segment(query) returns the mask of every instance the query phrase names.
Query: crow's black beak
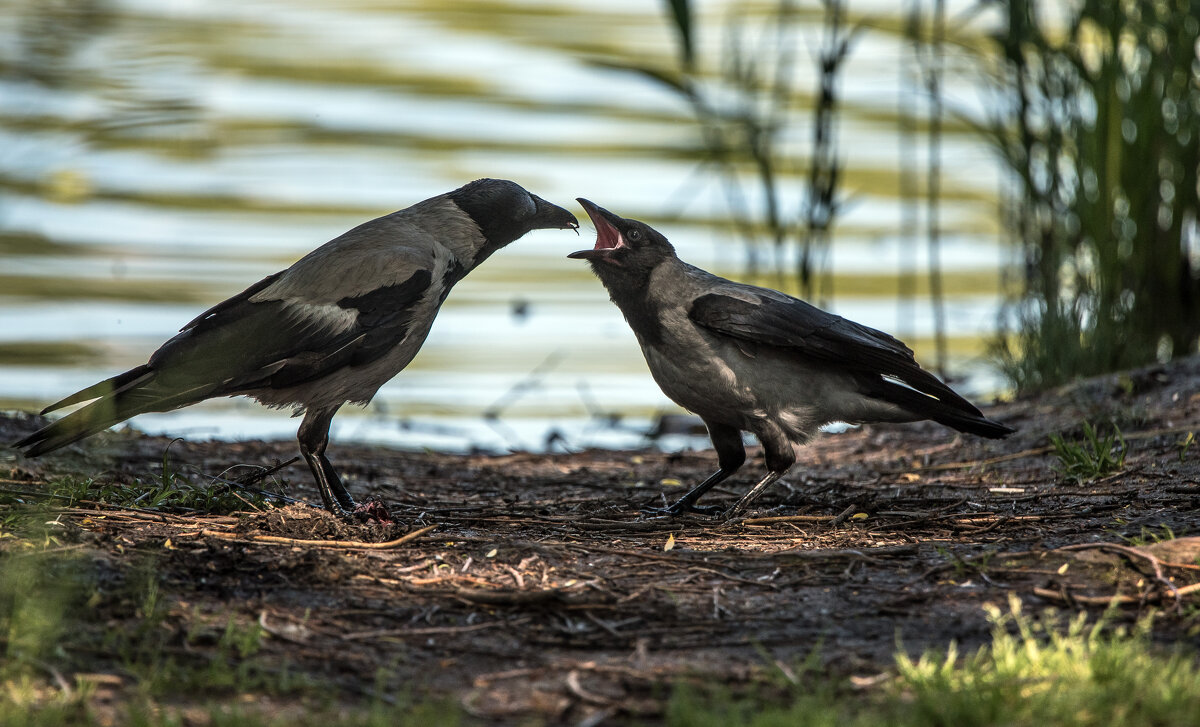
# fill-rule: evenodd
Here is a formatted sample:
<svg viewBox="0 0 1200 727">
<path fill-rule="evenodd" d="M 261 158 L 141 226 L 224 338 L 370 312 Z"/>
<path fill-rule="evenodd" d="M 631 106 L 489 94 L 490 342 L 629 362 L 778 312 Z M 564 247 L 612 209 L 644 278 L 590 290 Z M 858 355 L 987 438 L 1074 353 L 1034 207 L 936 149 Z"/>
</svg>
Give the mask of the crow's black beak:
<svg viewBox="0 0 1200 727">
<path fill-rule="evenodd" d="M 537 209 L 535 219 L 538 224 L 532 229 L 568 229 L 579 230 L 579 223 L 576 217 L 570 212 L 563 208 L 545 201 L 536 195 L 532 195 L 536 201 Z"/>
</svg>

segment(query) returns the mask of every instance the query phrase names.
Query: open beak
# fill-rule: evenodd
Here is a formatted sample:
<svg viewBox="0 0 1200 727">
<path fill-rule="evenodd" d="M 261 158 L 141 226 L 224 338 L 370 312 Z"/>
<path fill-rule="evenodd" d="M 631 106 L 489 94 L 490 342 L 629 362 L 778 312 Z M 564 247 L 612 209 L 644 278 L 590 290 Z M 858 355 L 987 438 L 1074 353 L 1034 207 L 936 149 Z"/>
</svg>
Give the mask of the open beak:
<svg viewBox="0 0 1200 727">
<path fill-rule="evenodd" d="M 615 250 L 626 247 L 625 242 L 615 223 L 622 219 L 618 216 L 584 198 L 576 198 L 590 217 L 596 229 L 597 237 L 594 248 L 571 253 L 566 257 L 575 259 L 598 260 L 606 258 Z"/>
</svg>

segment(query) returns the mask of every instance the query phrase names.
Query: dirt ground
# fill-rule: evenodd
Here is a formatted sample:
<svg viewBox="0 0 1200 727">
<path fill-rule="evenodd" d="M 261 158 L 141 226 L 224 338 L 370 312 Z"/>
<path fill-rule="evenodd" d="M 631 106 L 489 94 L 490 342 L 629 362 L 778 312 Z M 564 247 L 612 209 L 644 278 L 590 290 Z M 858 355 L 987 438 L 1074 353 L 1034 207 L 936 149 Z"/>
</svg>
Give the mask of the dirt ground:
<svg viewBox="0 0 1200 727">
<path fill-rule="evenodd" d="M 908 651 L 983 644 L 989 631 L 981 605 L 1017 594 L 1033 611 L 1051 605 L 1099 610 L 1117 593 L 1128 618 L 1160 608 L 1155 638 L 1199 644 L 1200 574 L 1195 539 L 1145 546 L 1162 537 L 1200 535 L 1200 446 L 1186 448 L 1187 434 L 1200 430 L 1200 357 L 1107 378 L 991 408 L 986 413 L 1021 430 L 1004 442 L 973 438 L 933 424 L 875 426 L 820 438 L 746 519 L 730 523 L 699 516 L 666 519 L 641 515 L 638 508 L 671 500 L 716 468 L 712 450 L 684 453 L 586 451 L 569 455 L 458 456 L 333 445 L 330 455 L 356 497 L 380 497 L 396 519 L 395 525 L 348 525 L 306 506 L 220 517 L 79 506 L 62 512 L 62 535 L 119 581 L 137 554 L 153 553 L 173 625 L 183 634 L 189 614 L 232 611 L 270 633 L 260 658 L 279 659 L 319 679 L 348 702 L 373 693 L 385 669 L 388 683 L 454 698 L 476 717 L 503 722 L 529 718 L 594 724 L 606 718 L 656 720 L 673 685 L 689 680 L 716 680 L 738 688 L 790 670 L 814 651 L 827 673 L 870 679 L 890 668 L 898 637 Z M 102 471 L 101 479 L 144 479 L 160 472 L 167 440 L 117 432 L 39 460 L 9 459 L 11 471 L 0 487 L 31 492 L 58 472 Z M 1119 424 L 1129 447 L 1123 471 L 1091 481 L 1071 482 L 1058 472 L 1048 434 L 1080 441 L 1083 421 Z M 236 464 L 268 467 L 296 456 L 294 443 L 175 443 L 169 450 L 173 467 L 217 476 Z M 320 503 L 305 467 L 298 462 L 278 472 L 290 495 Z M 750 465 L 705 501 L 731 503 L 761 473 L 754 449 Z M 10 441 L 36 426 L 36 418 L 12 414 L 0 421 L 0 441 Z M 113 608 L 112 628 L 125 628 L 137 613 Z"/>
</svg>

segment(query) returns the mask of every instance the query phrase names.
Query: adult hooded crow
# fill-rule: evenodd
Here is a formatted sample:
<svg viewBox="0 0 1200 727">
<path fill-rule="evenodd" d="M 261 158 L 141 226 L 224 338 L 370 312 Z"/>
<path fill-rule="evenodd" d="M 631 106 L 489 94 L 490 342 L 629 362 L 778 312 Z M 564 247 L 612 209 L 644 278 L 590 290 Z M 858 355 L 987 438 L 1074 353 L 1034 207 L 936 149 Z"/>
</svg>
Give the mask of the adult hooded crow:
<svg viewBox="0 0 1200 727">
<path fill-rule="evenodd" d="M 665 236 L 643 223 L 620 217 L 584 199 L 578 199 L 598 229 L 595 247 L 568 256 L 587 260 L 634 331 L 653 377 L 667 396 L 704 420 L 718 455 L 719 470 L 667 508 L 653 512 L 674 515 L 684 512 L 717 513 L 721 508 L 696 506 L 699 497 L 739 469 L 745 460 L 742 431 L 752 432 L 764 446 L 768 473 L 728 511 L 729 517 L 740 513 L 794 464 L 797 448 L 807 442 L 821 425 L 834 421 L 854 423 L 933 420 L 964 432 L 997 439 L 1016 430 L 984 417 L 979 410 L 917 364 L 911 350 L 892 336 L 831 314 L 777 291 L 728 281 L 681 261 Z"/>
<path fill-rule="evenodd" d="M 323 245 L 290 266 L 199 315 L 151 356 L 148 363 L 89 387 L 47 407 L 44 413 L 89 400 L 96 400 L 15 443 L 27 456 L 36 456 L 64 446 L 141 413 L 169 411 L 219 396 L 247 395 L 270 407 L 292 407 L 304 416 L 298 432 L 299 446 L 311 469 L 327 510 L 344 515 L 356 507 L 325 454 L 331 418 L 345 402 L 368 403 L 380 387 L 409 364 L 424 342 L 440 306 L 455 283 L 499 249 L 537 228 L 578 229 L 576 217 L 507 180 L 480 179 L 453 191 L 365 223 Z"/>
</svg>

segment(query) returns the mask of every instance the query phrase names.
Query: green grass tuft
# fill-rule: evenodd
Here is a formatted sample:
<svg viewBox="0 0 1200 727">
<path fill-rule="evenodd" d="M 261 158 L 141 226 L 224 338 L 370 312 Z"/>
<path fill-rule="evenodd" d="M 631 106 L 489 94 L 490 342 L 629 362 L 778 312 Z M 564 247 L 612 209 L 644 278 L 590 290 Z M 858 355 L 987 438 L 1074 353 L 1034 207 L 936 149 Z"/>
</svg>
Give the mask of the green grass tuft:
<svg viewBox="0 0 1200 727">
<path fill-rule="evenodd" d="M 1060 434 L 1051 434 L 1050 438 L 1059 463 L 1054 468 L 1070 481 L 1087 481 L 1123 470 L 1128 448 L 1126 442 L 1119 428 L 1114 424 L 1112 433 L 1102 437 L 1090 423 L 1085 422 L 1083 426 L 1084 442 L 1069 442 Z"/>
<path fill-rule="evenodd" d="M 44 489 L 47 496 L 69 506 L 92 503 L 145 510 L 181 513 L 225 514 L 241 511 L 270 509 L 265 495 L 255 492 L 243 492 L 225 483 L 196 484 L 171 472 L 164 476 L 148 480 L 137 478 L 129 483 L 99 480 L 94 478 L 66 477 L 54 480 Z"/>
<path fill-rule="evenodd" d="M 1187 454 L 1195 439 L 1195 433 L 1190 431 L 1176 443 L 1176 446 L 1179 450 L 1179 461 L 1182 465 L 1186 460 Z"/>
<path fill-rule="evenodd" d="M 1130 537 L 1118 535 L 1123 539 L 1131 546 L 1144 546 L 1176 539 L 1178 536 L 1172 528 L 1165 524 L 1161 524 L 1158 530 L 1143 525 L 1139 535 Z"/>
<path fill-rule="evenodd" d="M 1147 618 L 1133 628 L 1110 627 L 1104 619 L 1090 625 L 1084 612 L 1065 622 L 1051 611 L 1036 619 L 1022 614 L 1019 600 L 1011 595 L 1007 614 L 994 606 L 988 607 L 992 628 L 992 643 L 959 662 L 953 647 L 944 655 L 928 654 L 914 660 L 902 655 L 897 660 L 899 675 L 892 694 L 908 702 L 902 711 L 913 719 L 907 724 L 1037 725 L 1154 725 L 1187 724 L 1200 712 L 1200 673 L 1195 658 L 1180 651 L 1162 653 L 1153 648 L 1149 640 L 1151 621 Z"/>
</svg>

